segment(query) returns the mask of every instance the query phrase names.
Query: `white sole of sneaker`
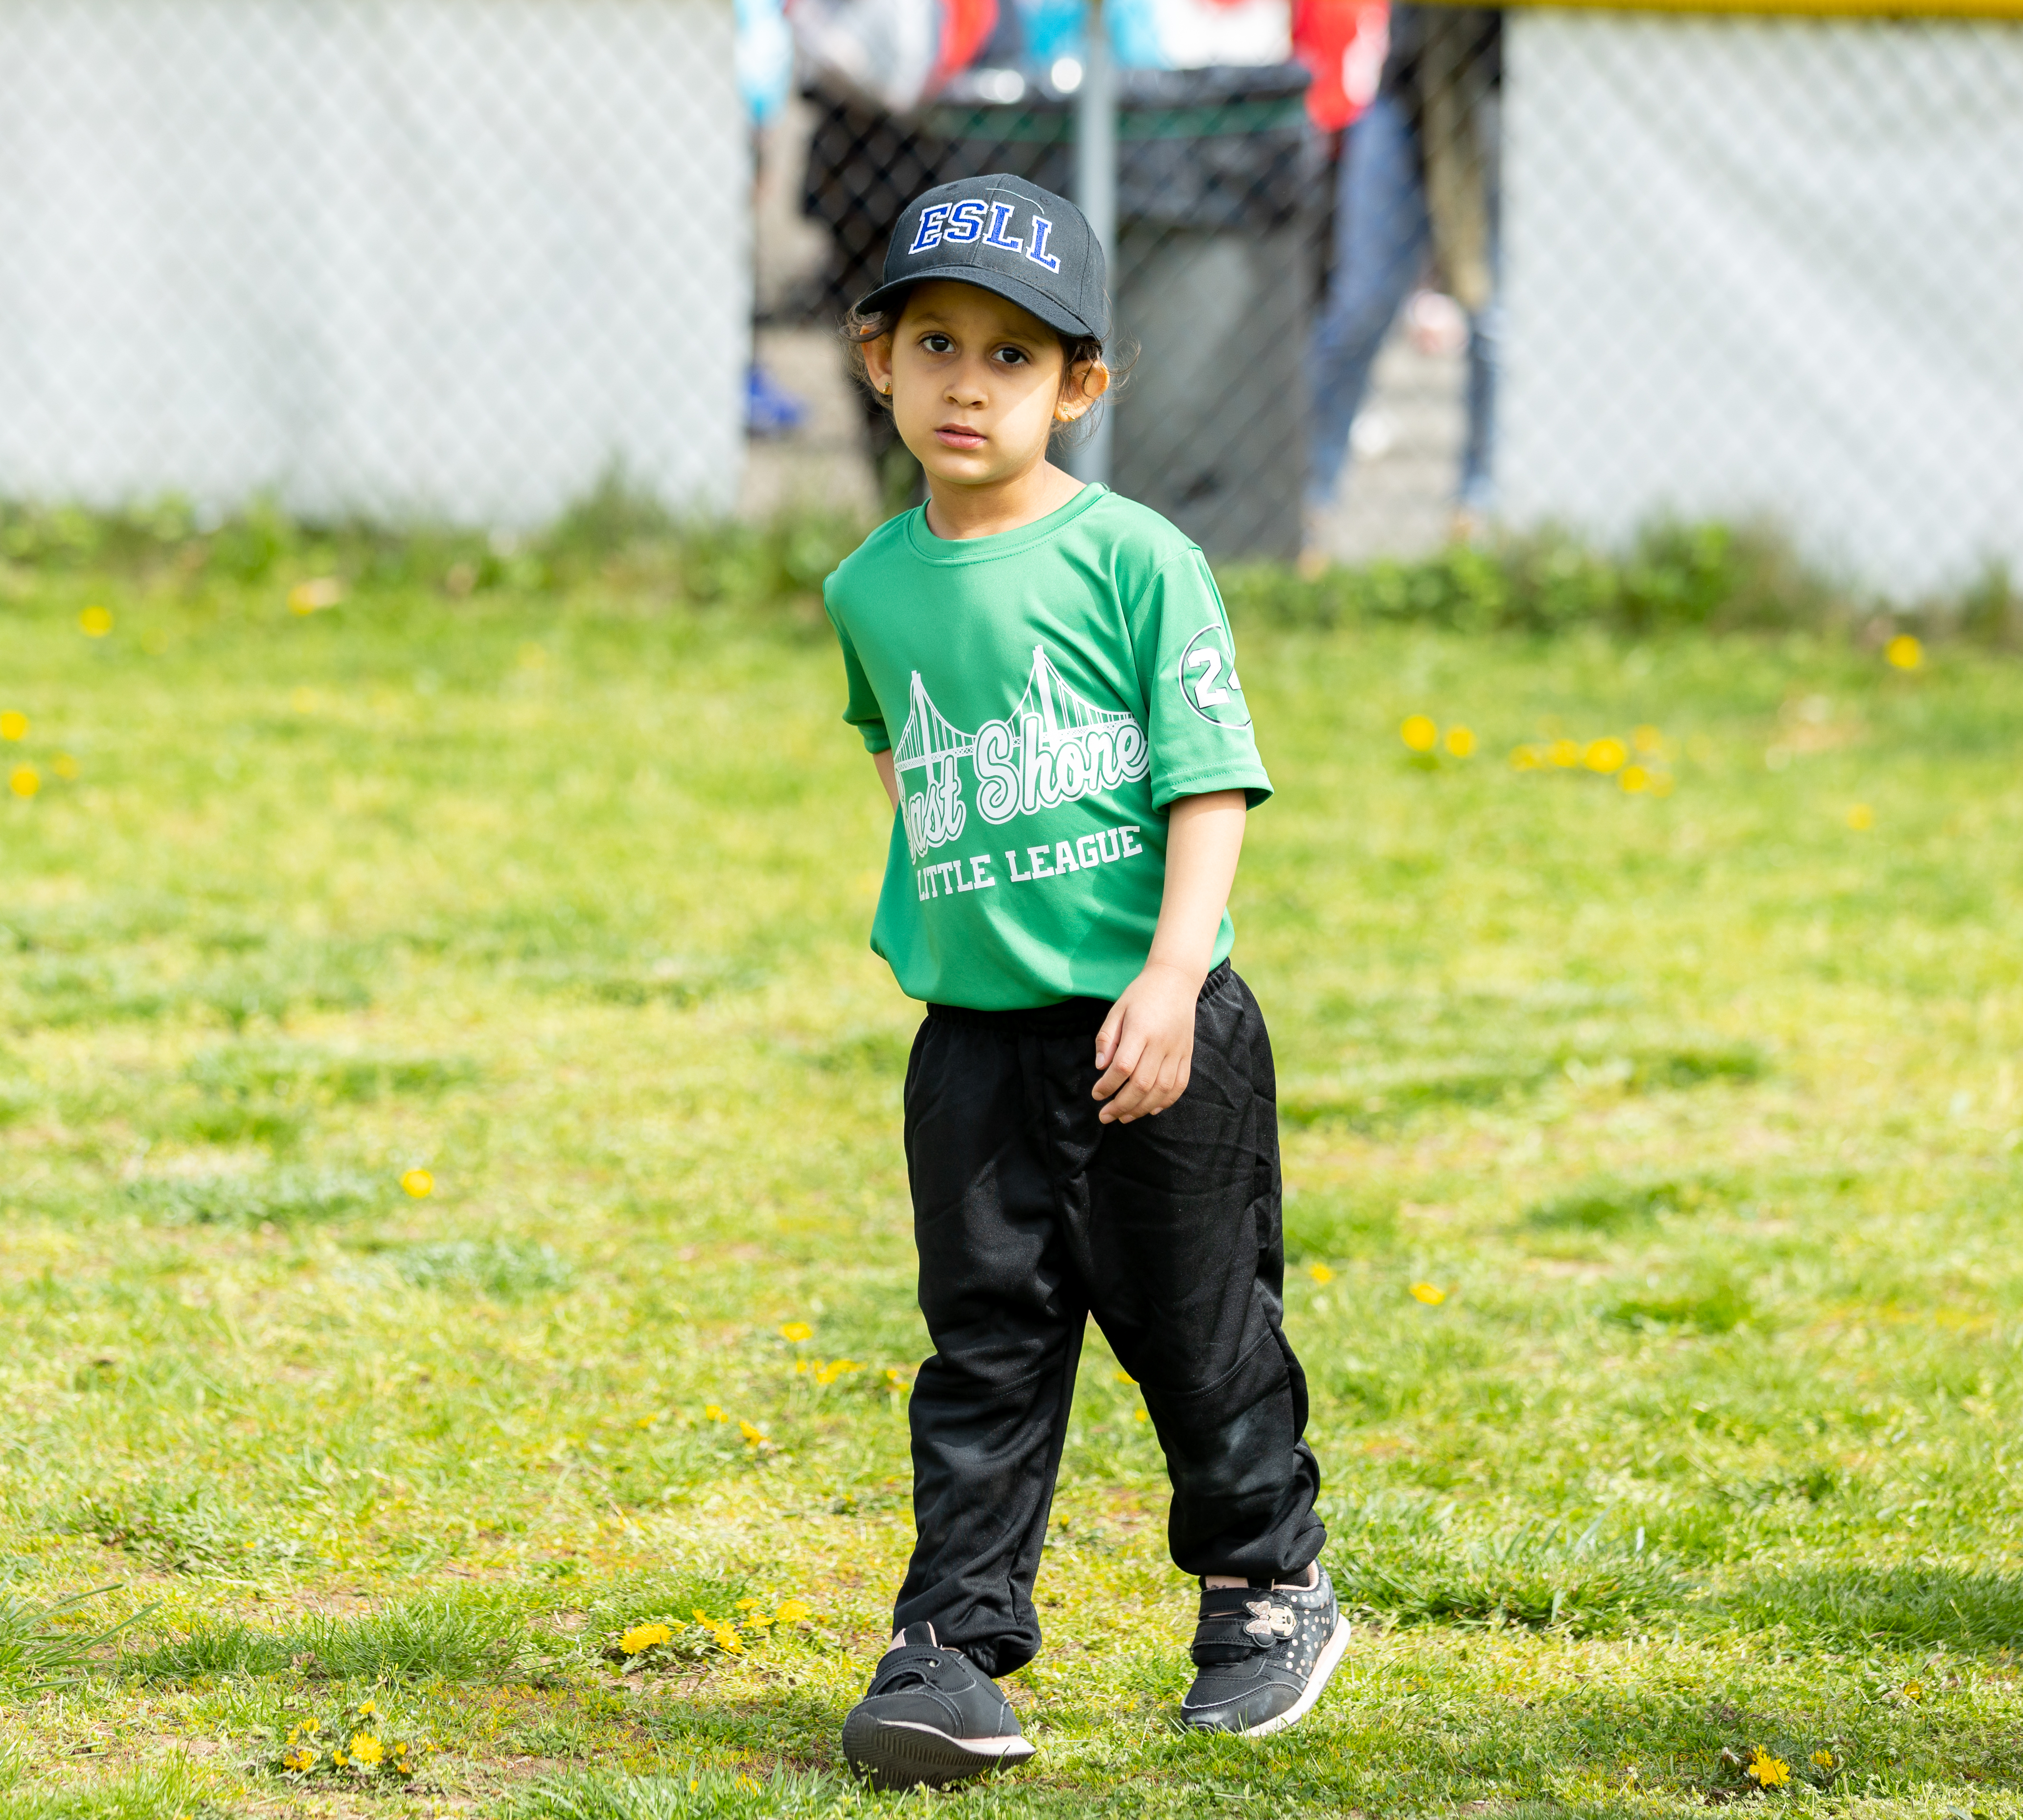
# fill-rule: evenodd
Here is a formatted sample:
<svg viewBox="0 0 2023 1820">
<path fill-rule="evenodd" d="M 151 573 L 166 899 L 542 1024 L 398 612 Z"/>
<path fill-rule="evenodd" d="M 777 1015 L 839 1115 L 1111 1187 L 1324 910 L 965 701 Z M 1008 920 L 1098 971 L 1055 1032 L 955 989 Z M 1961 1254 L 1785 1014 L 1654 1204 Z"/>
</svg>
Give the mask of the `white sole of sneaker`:
<svg viewBox="0 0 2023 1820">
<path fill-rule="evenodd" d="M 845 1725 L 843 1742 L 852 1771 L 882 1789 L 898 1789 L 924 1785 L 938 1786 L 978 1776 L 1027 1760 L 1035 1753 L 1035 1745 L 1021 1735 L 979 1739 L 957 1738 L 921 1723 L 872 1719 L 865 1721 L 854 1718 Z"/>
<path fill-rule="evenodd" d="M 1319 1655 L 1300 1700 L 1286 1712 L 1238 1734 L 1248 1738 L 1261 1738 L 1290 1728 L 1311 1712 L 1345 1653 L 1351 1634 L 1346 1619 L 1338 1615 L 1336 1626 Z"/>
</svg>

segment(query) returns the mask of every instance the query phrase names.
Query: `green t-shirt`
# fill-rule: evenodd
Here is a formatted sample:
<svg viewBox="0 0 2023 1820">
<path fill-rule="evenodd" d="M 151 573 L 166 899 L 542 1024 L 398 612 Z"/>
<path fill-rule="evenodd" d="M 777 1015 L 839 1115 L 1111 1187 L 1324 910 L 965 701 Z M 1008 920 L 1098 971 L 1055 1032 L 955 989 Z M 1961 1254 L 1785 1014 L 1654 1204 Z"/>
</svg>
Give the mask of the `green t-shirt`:
<svg viewBox="0 0 2023 1820">
<path fill-rule="evenodd" d="M 1168 805 L 1183 796 L 1241 787 L 1254 806 L 1271 793 L 1237 676 L 1227 615 L 1202 551 L 1157 513 L 1092 485 L 1034 524 L 991 537 L 945 541 L 928 530 L 924 507 L 887 521 L 828 578 L 825 602 L 841 643 L 849 689 L 846 714 L 872 753 L 892 748 L 903 801 L 894 822 L 871 943 L 912 998 L 981 1009 L 1030 1009 L 1076 995 L 1114 999 L 1143 968 L 1161 903 Z M 1234 932 L 1225 913 L 1213 959 L 1227 956 Z"/>
</svg>

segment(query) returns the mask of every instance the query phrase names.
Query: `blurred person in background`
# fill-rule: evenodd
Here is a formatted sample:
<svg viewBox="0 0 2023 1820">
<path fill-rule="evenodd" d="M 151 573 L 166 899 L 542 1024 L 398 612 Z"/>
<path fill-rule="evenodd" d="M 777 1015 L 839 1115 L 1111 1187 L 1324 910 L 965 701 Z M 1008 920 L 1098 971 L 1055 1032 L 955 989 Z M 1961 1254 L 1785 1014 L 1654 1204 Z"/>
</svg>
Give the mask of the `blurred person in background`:
<svg viewBox="0 0 2023 1820">
<path fill-rule="evenodd" d="M 1498 9 L 1418 5 L 1392 5 L 1375 90 L 1348 123 L 1337 169 L 1333 262 L 1324 302 L 1311 339 L 1307 560 L 1317 558 L 1316 518 L 1333 505 L 1348 460 L 1350 430 L 1366 396 L 1372 365 L 1387 333 L 1432 258 L 1444 288 L 1465 313 L 1467 331 L 1467 427 L 1457 493 L 1456 534 L 1471 535 L 1490 514 L 1499 323 L 1496 298 L 1500 210 L 1499 132 L 1502 13 Z M 1368 71 L 1378 35 L 1363 22 L 1342 54 L 1341 110 L 1356 109 L 1358 72 Z M 1301 0 L 1300 11 L 1316 14 L 1326 0 Z M 1308 42 L 1325 50 L 1315 24 L 1308 24 Z M 1326 79 L 1316 69 L 1316 93 Z"/>
<path fill-rule="evenodd" d="M 1309 71 L 1311 80 L 1306 96 L 1308 113 L 1316 130 L 1337 141 L 1376 95 L 1383 71 L 1388 42 L 1389 0 L 1291 0 L 1290 27 L 1293 57 Z"/>
</svg>

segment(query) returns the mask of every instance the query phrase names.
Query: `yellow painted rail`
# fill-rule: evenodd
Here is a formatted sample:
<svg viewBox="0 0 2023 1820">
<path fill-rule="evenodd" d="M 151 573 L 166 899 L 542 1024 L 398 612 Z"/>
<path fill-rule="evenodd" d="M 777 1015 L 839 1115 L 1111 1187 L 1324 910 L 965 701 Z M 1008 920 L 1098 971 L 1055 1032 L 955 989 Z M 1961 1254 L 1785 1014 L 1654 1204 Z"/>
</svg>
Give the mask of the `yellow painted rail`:
<svg viewBox="0 0 2023 1820">
<path fill-rule="evenodd" d="M 2023 23 L 2023 0 L 1513 0 L 1516 5 L 1550 5 L 1575 10 L 1713 15 L 1826 18 L 1996 20 Z M 1433 3 L 1479 4 L 1480 0 L 1433 0 Z"/>
</svg>

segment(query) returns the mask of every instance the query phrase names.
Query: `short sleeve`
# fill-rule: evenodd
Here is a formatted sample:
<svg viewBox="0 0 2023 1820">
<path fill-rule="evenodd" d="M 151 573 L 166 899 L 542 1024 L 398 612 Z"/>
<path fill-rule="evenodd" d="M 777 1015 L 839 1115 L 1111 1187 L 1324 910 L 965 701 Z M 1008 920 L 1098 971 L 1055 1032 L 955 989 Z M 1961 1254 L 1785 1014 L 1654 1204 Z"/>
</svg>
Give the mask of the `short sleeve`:
<svg viewBox="0 0 2023 1820">
<path fill-rule="evenodd" d="M 1161 565 L 1142 591 L 1129 613 L 1136 662 L 1147 711 L 1154 807 L 1162 810 L 1180 797 L 1241 788 L 1254 808 L 1271 794 L 1271 785 L 1257 752 L 1249 709 L 1243 694 L 1226 611 L 1204 556 L 1191 548 Z"/>
<path fill-rule="evenodd" d="M 850 636 L 831 608 L 828 613 L 837 635 L 843 660 L 848 693 L 843 720 L 858 730 L 866 751 L 874 754 L 890 749 L 891 742 L 881 707 Z"/>
</svg>

